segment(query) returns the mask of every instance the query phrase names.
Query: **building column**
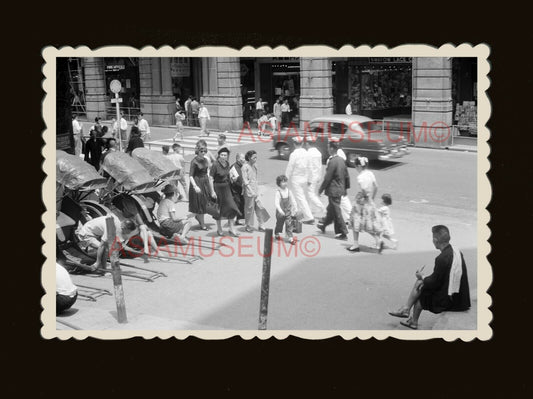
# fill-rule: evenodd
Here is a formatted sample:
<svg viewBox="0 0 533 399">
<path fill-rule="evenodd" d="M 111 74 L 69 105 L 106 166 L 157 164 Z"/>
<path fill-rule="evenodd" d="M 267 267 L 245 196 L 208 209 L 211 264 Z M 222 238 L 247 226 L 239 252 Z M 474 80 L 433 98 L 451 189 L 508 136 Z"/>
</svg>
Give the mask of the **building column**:
<svg viewBox="0 0 533 399">
<path fill-rule="evenodd" d="M 452 59 L 447 57 L 418 57 L 413 59 L 413 98 L 412 102 L 413 130 L 411 134 L 411 143 L 417 146 L 439 148 L 449 146 L 451 142 L 453 109 L 452 104 Z"/>
<path fill-rule="evenodd" d="M 94 122 L 94 118 L 98 116 L 104 118 L 106 113 L 106 107 L 108 99 L 106 93 L 104 67 L 103 58 L 84 58 L 84 69 L 86 93 L 86 101 L 87 119 Z"/>
<path fill-rule="evenodd" d="M 139 68 L 140 98 L 140 106 L 141 112 L 146 116 L 152 114 L 152 105 L 151 101 L 152 93 L 152 83 L 151 62 L 151 58 L 141 57 L 139 60 Z"/>
<path fill-rule="evenodd" d="M 331 60 L 327 58 L 306 58 L 302 57 L 300 60 L 300 90 L 301 90 L 299 102 L 300 116 L 300 128 L 303 128 L 305 123 L 316 117 L 333 114 L 332 77 L 331 64 Z"/>
<path fill-rule="evenodd" d="M 240 91 L 240 62 L 238 57 L 218 57 L 214 58 L 203 58 L 202 63 L 206 67 L 201 69 L 208 72 L 208 76 L 203 76 L 204 85 L 201 100 L 207 108 L 211 117 L 207 127 L 220 130 L 238 130 L 242 129 L 242 99 Z"/>
<path fill-rule="evenodd" d="M 170 69 L 170 60 L 167 56 L 163 58 L 158 57 L 154 58 L 139 58 L 139 71 L 140 75 L 141 95 L 140 101 L 141 103 L 141 110 L 150 125 L 169 125 L 174 124 L 174 113 L 176 112 L 175 99 L 172 93 L 172 85 Z"/>
</svg>

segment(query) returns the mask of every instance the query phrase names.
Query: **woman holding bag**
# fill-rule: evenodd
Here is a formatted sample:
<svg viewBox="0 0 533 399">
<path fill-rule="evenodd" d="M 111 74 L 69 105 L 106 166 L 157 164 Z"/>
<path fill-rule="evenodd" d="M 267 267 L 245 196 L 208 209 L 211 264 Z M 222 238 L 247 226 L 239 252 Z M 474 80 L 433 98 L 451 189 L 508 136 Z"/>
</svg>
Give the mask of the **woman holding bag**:
<svg viewBox="0 0 533 399">
<path fill-rule="evenodd" d="M 208 175 L 208 170 L 209 168 L 208 161 L 205 156 L 208 147 L 201 144 L 197 144 L 195 152 L 196 156 L 191 160 L 190 167 L 189 203 L 189 212 L 195 213 L 195 217 L 199 222 L 201 230 L 205 231 L 210 229 L 205 225 L 204 217 L 207 212 L 207 207 L 210 197 L 217 198 Z"/>
<path fill-rule="evenodd" d="M 217 234 L 222 237 L 224 234 L 222 230 L 222 219 L 227 219 L 229 227 L 229 234 L 234 237 L 240 236 L 234 229 L 233 220 L 238 216 L 242 216 L 233 198 L 230 185 L 230 166 L 228 161 L 230 150 L 226 147 L 221 147 L 218 152 L 218 156 L 216 161 L 212 166 L 210 170 L 210 175 L 214 189 L 220 214 L 215 219 L 217 223 Z"/>
</svg>

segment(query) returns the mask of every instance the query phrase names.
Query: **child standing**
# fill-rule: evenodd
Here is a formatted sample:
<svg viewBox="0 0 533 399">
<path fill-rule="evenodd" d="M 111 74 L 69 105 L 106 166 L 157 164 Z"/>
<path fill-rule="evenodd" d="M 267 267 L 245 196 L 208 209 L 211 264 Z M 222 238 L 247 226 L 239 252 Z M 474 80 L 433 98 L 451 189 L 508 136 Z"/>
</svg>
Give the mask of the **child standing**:
<svg viewBox="0 0 533 399">
<path fill-rule="evenodd" d="M 275 238 L 279 240 L 280 235 L 283 230 L 283 226 L 285 223 L 285 230 L 287 238 L 289 238 L 289 242 L 294 245 L 296 243 L 296 239 L 293 235 L 293 220 L 296 214 L 296 202 L 293 195 L 288 188 L 288 179 L 285 175 L 281 175 L 276 178 L 276 183 L 278 187 L 275 194 L 276 217 Z"/>
<path fill-rule="evenodd" d="M 392 204 L 392 199 L 390 194 L 383 194 L 381 198 L 382 200 L 382 206 L 378 210 L 378 216 L 381 222 L 382 232 L 380 236 L 380 242 L 383 242 L 384 238 L 389 240 L 393 243 L 392 249 L 397 249 L 398 240 L 393 238 L 394 231 L 389 208 Z"/>
<path fill-rule="evenodd" d="M 183 121 L 186 117 L 184 112 L 180 110 L 179 110 L 175 113 L 176 125 L 177 130 L 175 136 L 173 137 L 173 141 L 175 142 L 178 135 L 182 138 L 180 139 L 183 140 Z"/>
</svg>

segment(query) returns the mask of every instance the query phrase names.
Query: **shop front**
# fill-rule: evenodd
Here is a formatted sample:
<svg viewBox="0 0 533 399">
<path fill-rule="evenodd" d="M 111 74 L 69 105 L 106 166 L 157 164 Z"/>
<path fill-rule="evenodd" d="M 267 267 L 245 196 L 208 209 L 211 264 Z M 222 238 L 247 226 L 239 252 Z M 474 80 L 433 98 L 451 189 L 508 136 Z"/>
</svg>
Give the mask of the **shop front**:
<svg viewBox="0 0 533 399">
<path fill-rule="evenodd" d="M 361 58 L 334 59 L 332 63 L 334 108 L 335 113 L 345 113 L 346 106 L 351 98 L 353 113 L 363 115 L 375 119 L 381 119 L 389 117 L 396 117 L 406 119 L 411 119 L 412 99 L 412 59 L 408 57 L 359 57 Z"/>
<path fill-rule="evenodd" d="M 454 123 L 457 127 L 459 135 L 464 136 L 477 136 L 477 58 L 473 57 L 469 58 L 454 58 L 452 61 L 452 96 Z"/>
<path fill-rule="evenodd" d="M 172 57 L 170 63 L 172 86 L 172 93 L 176 100 L 179 100 L 182 107 L 183 107 L 186 100 L 191 96 L 199 98 L 200 94 L 200 87 L 201 81 L 200 74 L 201 68 L 200 59 L 196 58 L 182 57 Z"/>
<path fill-rule="evenodd" d="M 273 111 L 273 105 L 277 99 L 287 99 L 291 108 L 291 118 L 296 123 L 298 119 L 298 101 L 300 93 L 300 57 L 265 57 L 263 58 L 240 58 L 241 70 L 241 92 L 243 99 L 243 115 L 244 121 L 252 122 L 255 117 L 255 105 L 260 97 L 264 105 L 264 110 L 268 113 Z"/>
</svg>

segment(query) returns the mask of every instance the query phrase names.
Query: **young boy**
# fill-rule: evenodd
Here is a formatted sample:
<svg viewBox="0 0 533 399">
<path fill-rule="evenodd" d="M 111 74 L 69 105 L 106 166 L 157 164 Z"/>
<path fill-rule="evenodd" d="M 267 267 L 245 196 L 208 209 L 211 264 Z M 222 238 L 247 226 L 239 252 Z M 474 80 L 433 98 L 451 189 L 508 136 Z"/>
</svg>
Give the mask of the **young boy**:
<svg viewBox="0 0 533 399">
<path fill-rule="evenodd" d="M 279 127 L 279 122 L 275 115 L 274 114 L 270 114 L 269 123 L 271 128 L 272 134 L 275 134 L 277 131 Z"/>
<path fill-rule="evenodd" d="M 297 206 L 294 197 L 288 188 L 288 179 L 285 175 L 281 175 L 276 178 L 276 183 L 278 187 L 275 194 L 276 217 L 275 236 L 276 239 L 280 239 L 280 235 L 283 230 L 283 226 L 285 223 L 285 229 L 286 235 L 289 240 L 290 244 L 294 245 L 296 242 L 296 237 L 293 236 L 293 220 L 296 215 L 296 208 Z"/>
</svg>

